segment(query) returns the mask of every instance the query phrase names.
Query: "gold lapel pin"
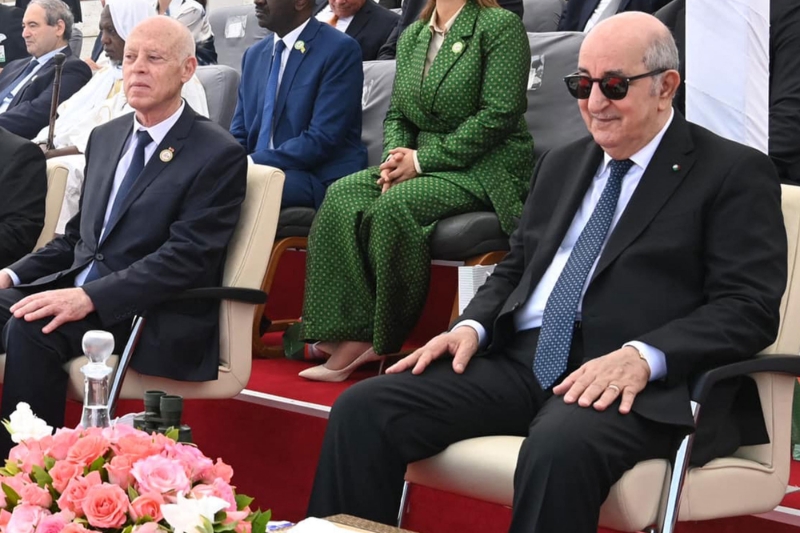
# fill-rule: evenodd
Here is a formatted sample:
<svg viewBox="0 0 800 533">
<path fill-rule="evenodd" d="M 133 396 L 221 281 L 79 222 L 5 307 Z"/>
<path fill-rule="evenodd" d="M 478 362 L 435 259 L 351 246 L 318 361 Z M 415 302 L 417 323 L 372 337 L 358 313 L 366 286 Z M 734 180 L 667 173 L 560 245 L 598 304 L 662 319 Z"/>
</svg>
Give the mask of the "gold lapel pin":
<svg viewBox="0 0 800 533">
<path fill-rule="evenodd" d="M 680 165 L 676 164 L 675 163 L 672 167 L 672 171 L 675 172 L 681 171 L 679 170 L 681 169 Z"/>
<path fill-rule="evenodd" d="M 160 152 L 159 157 L 162 162 L 167 163 L 171 161 L 173 159 L 174 155 L 174 149 L 171 147 L 167 148 L 169 149 L 165 149 Z"/>
<path fill-rule="evenodd" d="M 461 52 L 464 48 L 464 44 L 461 41 L 454 43 L 452 47 L 452 51 L 457 54 Z"/>
</svg>

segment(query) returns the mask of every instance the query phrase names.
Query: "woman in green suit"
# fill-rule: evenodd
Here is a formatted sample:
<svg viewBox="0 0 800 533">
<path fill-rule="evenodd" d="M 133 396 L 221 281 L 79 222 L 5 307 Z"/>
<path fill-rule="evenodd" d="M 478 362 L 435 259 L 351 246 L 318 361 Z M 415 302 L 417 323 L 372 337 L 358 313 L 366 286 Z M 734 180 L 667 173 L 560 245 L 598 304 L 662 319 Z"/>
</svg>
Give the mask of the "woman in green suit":
<svg viewBox="0 0 800 533">
<path fill-rule="evenodd" d="M 438 220 L 462 213 L 494 209 L 506 234 L 513 232 L 514 218 L 520 215 L 534 163 L 533 143 L 524 119 L 530 59 L 528 39 L 519 17 L 499 7 L 495 0 L 430 0 L 419 19 L 402 34 L 397 49 L 397 72 L 390 106 L 384 125 L 384 163 L 339 180 L 330 187 L 314 222 L 309 239 L 302 337 L 330 356 L 326 364 L 301 372 L 302 377 L 325 381 L 343 381 L 358 365 L 399 349 L 420 316 L 428 290 L 430 254 L 428 240 Z"/>
</svg>

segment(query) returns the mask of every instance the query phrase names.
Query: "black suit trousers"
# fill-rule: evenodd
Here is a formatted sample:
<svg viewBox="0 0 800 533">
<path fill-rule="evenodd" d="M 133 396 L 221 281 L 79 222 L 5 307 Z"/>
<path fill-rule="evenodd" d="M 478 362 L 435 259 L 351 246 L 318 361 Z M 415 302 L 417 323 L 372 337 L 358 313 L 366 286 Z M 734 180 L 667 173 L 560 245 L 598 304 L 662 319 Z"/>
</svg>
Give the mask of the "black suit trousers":
<svg viewBox="0 0 800 533">
<path fill-rule="evenodd" d="M 634 413 L 619 415 L 618 402 L 603 412 L 564 403 L 562 398 L 540 388 L 531 369 L 539 330 L 518 333 L 504 354 L 489 354 L 473 357 L 463 375 L 453 373 L 450 358 L 436 361 L 421 375 L 407 373 L 375 377 L 351 387 L 337 400 L 331 412 L 307 514 L 318 517 L 346 513 L 390 524 L 397 518 L 406 464 L 437 454 L 452 443 L 469 438 L 491 435 L 515 435 L 527 437 L 520 451 L 514 482 L 513 518 L 510 531 L 517 533 L 596 533 L 600 508 L 614 483 L 640 460 L 669 457 L 677 438 L 675 427 L 650 421 Z M 568 372 L 578 367 L 582 361 L 580 334 L 575 334 Z"/>
<path fill-rule="evenodd" d="M 52 318 L 48 318 L 29 322 L 13 317 L 9 309 L 15 303 L 32 292 L 24 289 L 0 289 L 0 327 L 2 331 L 2 347 L 6 353 L 5 371 L 0 408 L 0 419 L 7 419 L 15 409 L 18 402 L 27 402 L 34 413 L 55 428 L 63 427 L 68 377 L 63 368 L 64 363 L 83 354 L 81 343 L 84 333 L 93 329 L 104 329 L 111 332 L 115 338 L 116 354 L 122 349 L 129 333 L 129 323 L 119 324 L 112 327 L 104 327 L 96 314 L 92 313 L 82 320 L 64 324 L 49 334 L 44 334 L 41 330 Z M 6 457 L 13 444 L 7 432 L 0 430 L 0 457 Z"/>
</svg>

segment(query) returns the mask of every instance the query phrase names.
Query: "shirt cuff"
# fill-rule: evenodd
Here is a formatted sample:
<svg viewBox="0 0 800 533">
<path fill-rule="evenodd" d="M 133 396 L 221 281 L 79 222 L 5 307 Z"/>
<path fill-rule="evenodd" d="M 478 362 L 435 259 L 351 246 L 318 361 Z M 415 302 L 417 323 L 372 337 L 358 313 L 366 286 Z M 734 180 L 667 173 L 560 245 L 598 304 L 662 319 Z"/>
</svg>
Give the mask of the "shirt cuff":
<svg viewBox="0 0 800 533">
<path fill-rule="evenodd" d="M 661 379 L 666 376 L 666 360 L 664 352 L 654 347 L 639 341 L 629 341 L 622 346 L 630 346 L 636 349 L 642 356 L 650 367 L 650 376 L 649 381 L 653 381 Z"/>
<path fill-rule="evenodd" d="M 6 272 L 12 280 L 13 286 L 17 286 L 21 284 L 21 281 L 15 272 L 7 268 L 5 268 L 0 271 L 5 272 Z"/>
<path fill-rule="evenodd" d="M 470 327 L 478 334 L 479 342 L 479 349 L 483 350 L 486 346 L 487 334 L 484 327 L 478 322 L 474 320 L 465 320 L 456 324 L 451 330 L 452 331 L 458 328 L 463 327 Z"/>
<path fill-rule="evenodd" d="M 417 150 L 413 150 L 413 161 L 416 173 L 418 174 L 422 174 L 421 166 L 420 166 L 418 158 Z"/>
</svg>

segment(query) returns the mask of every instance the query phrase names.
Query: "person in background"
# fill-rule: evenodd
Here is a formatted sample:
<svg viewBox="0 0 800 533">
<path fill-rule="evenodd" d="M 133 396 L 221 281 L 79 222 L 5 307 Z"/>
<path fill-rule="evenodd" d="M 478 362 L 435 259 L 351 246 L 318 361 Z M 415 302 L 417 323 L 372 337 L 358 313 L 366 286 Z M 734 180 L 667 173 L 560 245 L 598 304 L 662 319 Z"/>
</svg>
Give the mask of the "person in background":
<svg viewBox="0 0 800 533">
<path fill-rule="evenodd" d="M 16 7 L 0 4 L 0 72 L 7 63 L 15 60 L 28 57 L 28 54 L 22 34 L 22 22 L 24 10 Z"/>
<path fill-rule="evenodd" d="M 510 234 L 522 209 L 534 163 L 533 144 L 524 117 L 527 105 L 526 91 L 530 62 L 529 43 L 520 19 L 489 0 L 430 0 L 419 20 L 405 31 L 398 44 L 397 72 L 390 105 L 384 125 L 384 164 L 344 178 L 332 186 L 315 219 L 309 238 L 306 285 L 301 337 L 308 342 L 320 341 L 315 349 L 331 356 L 325 364 L 299 373 L 311 380 L 338 381 L 346 378 L 359 364 L 399 350 L 422 312 L 428 289 L 430 258 L 428 240 L 439 219 L 462 213 L 491 210 L 497 213 L 503 232 Z"/>
<path fill-rule="evenodd" d="M 209 21 L 207 12 L 204 6 L 195 0 L 158 0 L 156 8 L 159 15 L 168 15 L 182 23 L 191 31 L 196 43 L 196 54 L 199 66 L 217 64 L 217 56 L 214 44 L 214 36 Z"/>
<path fill-rule="evenodd" d="M 564 5 L 558 27 L 558 31 L 578 31 L 587 32 L 601 21 L 618 13 L 630 11 L 639 11 L 652 14 L 671 0 L 569 0 Z"/>
<path fill-rule="evenodd" d="M 68 7 L 60 0 L 32 0 L 27 7 L 23 20 L 23 37 L 32 59 L 20 59 L 7 64 L 0 74 L 0 127 L 25 138 L 32 139 L 41 129 L 49 124 L 50 111 L 56 66 L 52 58 L 58 53 L 63 53 L 66 57 L 63 66 L 60 92 L 61 100 L 67 99 L 85 85 L 91 77 L 91 69 L 82 61 L 73 55 L 67 44 L 72 33 L 73 19 Z"/>
<path fill-rule="evenodd" d="M 362 61 L 369 61 L 377 59 L 379 50 L 386 42 L 400 18 L 399 15 L 370 0 L 318 0 L 315 12 L 317 20 L 330 25 L 352 37 L 359 43 L 362 51 Z"/>
<path fill-rule="evenodd" d="M 386 523 L 396 520 L 407 464 L 436 455 L 455 441 L 490 435 L 525 435 L 516 464 L 510 533 L 597 533 L 601 506 L 615 483 L 641 460 L 673 458 L 678 438 L 694 429 L 688 386 L 701 371 L 753 357 L 776 339 L 787 275 L 787 243 L 781 208 L 781 186 L 768 156 L 687 122 L 671 105 L 679 82 L 677 49 L 668 29 L 650 14 L 625 12 L 599 23 L 583 40 L 576 72 L 565 79 L 591 135 L 549 151 L 539 158 L 518 230 L 511 237 L 510 250 L 450 329 L 378 376 L 353 385 L 337 398 L 330 415 L 307 514 L 318 517 L 345 513 Z M 695 465 L 732 453 L 740 446 L 769 442 L 755 382 L 750 377 L 719 382 L 704 410 L 691 456 Z"/>
<path fill-rule="evenodd" d="M 81 354 L 81 339 L 87 330 L 100 329 L 113 333 L 117 347 L 124 346 L 134 314 L 147 313 L 148 319 L 130 366 L 141 373 L 187 381 L 205 381 L 217 378 L 219 359 L 219 304 L 215 302 L 168 302 L 171 297 L 191 288 L 220 285 L 227 246 L 237 224 L 246 191 L 247 162 L 245 153 L 226 131 L 193 111 L 181 98 L 182 85 L 190 80 L 196 68 L 194 39 L 183 25 L 167 17 L 149 17 L 137 26 L 126 39 L 123 63 L 124 90 L 133 111 L 94 129 L 87 147 L 86 183 L 79 213 L 69 223 L 65 234 L 0 272 L 0 323 L 6 359 L 0 418 L 8 418 L 19 401 L 28 402 L 35 413 L 54 427 L 63 426 L 68 378 L 62 365 Z M 0 436 L 0 455 L 7 454 L 11 444 L 8 433 Z"/>
</svg>

